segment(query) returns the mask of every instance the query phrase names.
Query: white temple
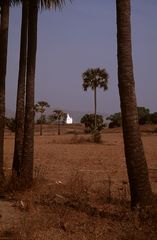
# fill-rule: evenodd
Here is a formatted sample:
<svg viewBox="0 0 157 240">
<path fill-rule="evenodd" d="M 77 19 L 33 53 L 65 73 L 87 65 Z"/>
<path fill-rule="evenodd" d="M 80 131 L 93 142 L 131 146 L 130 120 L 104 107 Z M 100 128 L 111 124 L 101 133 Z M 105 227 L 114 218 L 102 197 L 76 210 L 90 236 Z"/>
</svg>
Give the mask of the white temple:
<svg viewBox="0 0 157 240">
<path fill-rule="evenodd" d="M 72 124 L 73 122 L 73 120 L 69 115 L 67 112 L 66 124 Z"/>
</svg>

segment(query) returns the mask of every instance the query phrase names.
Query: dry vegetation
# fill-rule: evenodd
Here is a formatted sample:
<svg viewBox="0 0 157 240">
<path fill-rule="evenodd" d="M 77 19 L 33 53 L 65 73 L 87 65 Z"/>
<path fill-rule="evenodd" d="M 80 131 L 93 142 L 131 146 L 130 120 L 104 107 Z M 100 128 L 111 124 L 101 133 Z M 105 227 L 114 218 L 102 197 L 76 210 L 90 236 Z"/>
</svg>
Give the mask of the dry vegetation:
<svg viewBox="0 0 157 240">
<path fill-rule="evenodd" d="M 61 135 L 58 137 L 56 126 L 44 126 L 43 136 L 39 136 L 38 126 L 36 127 L 35 140 L 35 159 L 34 182 L 33 187 L 25 192 L 18 192 L 13 189 L 7 194 L 8 202 L 4 201 L 0 206 L 0 222 L 1 226 L 0 231 L 0 239 L 39 240 L 103 240 L 135 240 L 157 240 L 157 208 L 149 208 L 142 210 L 137 209 L 133 211 L 130 210 L 129 199 L 129 189 L 123 149 L 123 141 L 121 129 L 105 129 L 102 135 L 102 140 L 100 144 L 93 143 L 90 135 L 85 135 L 83 131 L 83 126 L 79 125 L 61 126 Z M 156 126 L 143 126 L 141 131 L 150 174 L 150 178 L 154 194 L 157 193 L 157 150 L 156 145 L 157 139 Z M 8 176 L 10 171 L 12 158 L 14 137 L 11 133 L 6 133 L 5 140 L 5 170 Z"/>
</svg>

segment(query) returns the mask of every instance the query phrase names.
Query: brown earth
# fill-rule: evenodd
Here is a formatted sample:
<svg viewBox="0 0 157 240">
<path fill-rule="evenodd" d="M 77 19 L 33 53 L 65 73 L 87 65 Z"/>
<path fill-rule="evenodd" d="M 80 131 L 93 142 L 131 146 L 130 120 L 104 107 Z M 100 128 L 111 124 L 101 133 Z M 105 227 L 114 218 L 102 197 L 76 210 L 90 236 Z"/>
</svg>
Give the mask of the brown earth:
<svg viewBox="0 0 157 240">
<path fill-rule="evenodd" d="M 114 129 L 105 129 L 102 134 L 102 142 L 99 144 L 91 143 L 90 140 L 91 136 L 87 134 L 84 134 L 82 125 L 61 125 L 61 135 L 57 136 L 57 126 L 43 126 L 43 136 L 39 136 L 38 130 L 39 126 L 36 126 L 35 141 L 35 165 L 38 171 L 46 177 L 50 181 L 60 181 L 64 182 L 75 172 L 80 172 L 95 182 L 106 180 L 110 177 L 113 184 L 120 184 L 124 181 L 127 181 L 127 176 L 124 153 L 122 132 L 120 128 Z M 152 131 L 157 128 L 154 126 L 142 126 L 141 133 L 148 166 L 149 169 L 157 169 L 157 149 L 156 145 L 157 141 L 157 133 Z M 13 134 L 6 134 L 5 143 L 5 169 L 10 171 L 12 161 L 14 138 Z M 152 182 L 153 191 L 157 191 L 155 184 Z"/>
<path fill-rule="evenodd" d="M 72 125 L 61 125 L 61 135 L 57 136 L 57 126 L 51 125 L 43 127 L 43 136 L 39 136 L 39 126 L 36 126 L 35 139 L 35 174 L 36 184 L 33 189 L 25 193 L 13 193 L 16 200 L 13 204 L 20 209 L 27 210 L 24 216 L 25 226 L 14 227 L 18 233 L 15 238 L 6 238 L 9 239 L 77 239 L 109 239 L 155 239 L 152 235 L 152 228 L 149 233 L 151 238 L 145 238 L 140 229 L 139 223 L 135 223 L 137 219 L 128 211 L 129 189 L 124 154 L 122 133 L 121 129 L 105 129 L 102 134 L 102 142 L 98 144 L 91 142 L 91 136 L 84 133 L 83 125 L 77 124 Z M 141 126 L 142 139 L 147 160 L 153 192 L 157 193 L 157 146 L 156 148 L 157 137 L 156 126 Z M 13 134 L 7 132 L 5 136 L 5 170 L 8 175 L 11 170 L 14 140 Z M 33 218 L 33 224 L 38 229 L 32 230 L 29 226 Z M 132 238 L 128 238 L 128 234 L 132 229 Z M 99 217 L 102 215 L 106 216 L 106 211 L 108 217 Z M 134 238 L 136 233 L 139 238 Z M 4 219 L 2 215 L 0 222 Z M 127 216 L 129 220 L 129 226 L 127 220 Z M 41 225 L 45 226 L 42 230 Z M 37 235 L 34 238 L 35 231 Z"/>
</svg>

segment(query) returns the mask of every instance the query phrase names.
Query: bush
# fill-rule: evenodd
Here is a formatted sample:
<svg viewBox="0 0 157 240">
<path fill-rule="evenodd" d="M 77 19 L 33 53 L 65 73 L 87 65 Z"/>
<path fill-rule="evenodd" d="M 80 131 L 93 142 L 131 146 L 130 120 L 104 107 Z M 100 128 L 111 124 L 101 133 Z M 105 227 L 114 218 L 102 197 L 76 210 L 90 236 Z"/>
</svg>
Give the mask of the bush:
<svg viewBox="0 0 157 240">
<path fill-rule="evenodd" d="M 16 128 L 16 122 L 15 118 L 5 118 L 5 124 L 8 129 L 12 132 L 15 132 Z"/>
<path fill-rule="evenodd" d="M 107 121 L 108 120 L 112 121 L 109 123 L 109 128 L 120 127 L 122 124 L 121 115 L 120 111 L 119 113 L 114 113 L 116 114 L 110 115 L 111 116 L 107 117 Z"/>
<path fill-rule="evenodd" d="M 90 132 L 94 131 L 95 127 L 95 115 L 93 114 L 85 114 L 81 119 L 81 123 L 85 124 L 85 133 L 92 133 Z M 96 115 L 97 124 L 96 127 L 98 131 L 101 131 L 105 125 L 104 126 L 103 120 L 103 116 L 101 115 Z"/>
</svg>

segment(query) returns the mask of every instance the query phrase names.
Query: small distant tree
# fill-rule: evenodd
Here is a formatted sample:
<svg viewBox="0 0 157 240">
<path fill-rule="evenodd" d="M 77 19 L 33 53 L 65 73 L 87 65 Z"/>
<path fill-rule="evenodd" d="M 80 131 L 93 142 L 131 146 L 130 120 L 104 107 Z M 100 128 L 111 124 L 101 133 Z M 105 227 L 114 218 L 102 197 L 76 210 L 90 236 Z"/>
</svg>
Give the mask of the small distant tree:
<svg viewBox="0 0 157 240">
<path fill-rule="evenodd" d="M 45 112 L 46 108 L 49 108 L 50 106 L 47 102 L 43 101 L 39 101 L 36 105 L 35 103 L 34 110 L 35 108 L 35 112 L 40 112 L 40 134 L 41 136 L 43 131 L 42 130 L 42 126 L 44 122 L 44 117 L 43 113 Z"/>
<path fill-rule="evenodd" d="M 153 112 L 155 113 L 151 113 L 150 116 L 150 120 L 152 124 L 157 124 L 157 112 Z"/>
<path fill-rule="evenodd" d="M 61 110 L 54 110 L 52 115 L 49 116 L 49 120 L 50 122 L 54 122 L 57 121 L 58 129 L 58 135 L 60 135 L 60 128 L 61 120 L 64 124 L 65 123 L 67 115 L 67 113 L 66 113 Z"/>
<path fill-rule="evenodd" d="M 137 107 L 138 113 L 138 120 L 140 125 L 146 124 L 150 122 L 150 110 L 148 108 L 142 107 Z"/>
<path fill-rule="evenodd" d="M 93 114 L 85 114 L 81 119 L 81 121 L 79 121 L 85 125 L 85 132 L 88 133 L 92 133 L 95 129 L 95 115 Z M 96 129 L 99 131 L 101 131 L 104 126 L 103 117 L 102 115 L 98 115 L 97 113 L 96 119 L 97 117 L 97 121 L 96 124 L 97 122 Z"/>
<path fill-rule="evenodd" d="M 118 113 L 116 113 L 112 115 L 110 115 L 110 116 L 106 118 L 106 120 L 110 120 L 111 122 L 109 124 L 109 128 L 120 127 L 122 125 L 122 121 L 121 114 L 119 111 Z"/>
<path fill-rule="evenodd" d="M 5 117 L 5 125 L 11 132 L 15 132 L 16 130 L 16 122 L 15 118 L 9 118 Z"/>
<path fill-rule="evenodd" d="M 97 91 L 96 91 L 98 87 L 104 89 L 104 91 L 108 89 L 108 80 L 109 76 L 106 70 L 107 69 L 93 68 L 89 69 L 88 69 L 82 74 L 83 84 L 82 84 L 84 91 L 87 91 L 88 88 L 91 88 L 94 92 L 94 125 L 96 131 L 97 123 Z"/>
</svg>

